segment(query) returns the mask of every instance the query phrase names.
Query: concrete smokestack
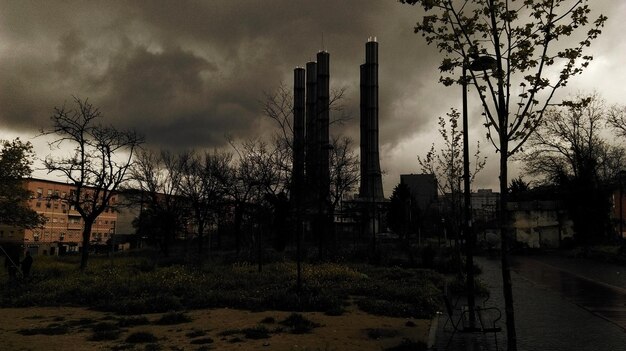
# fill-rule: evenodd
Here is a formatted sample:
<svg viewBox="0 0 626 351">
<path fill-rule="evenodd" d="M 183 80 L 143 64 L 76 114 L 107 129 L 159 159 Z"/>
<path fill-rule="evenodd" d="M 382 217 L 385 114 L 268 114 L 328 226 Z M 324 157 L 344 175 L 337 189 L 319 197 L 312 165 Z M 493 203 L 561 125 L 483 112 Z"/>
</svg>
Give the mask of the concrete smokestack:
<svg viewBox="0 0 626 351">
<path fill-rule="evenodd" d="M 304 178 L 305 148 L 305 69 L 297 67 L 294 71 L 294 95 L 293 112 L 294 120 L 293 124 L 294 128 L 293 143 L 293 159 L 292 190 L 293 197 L 296 198 L 298 203 L 301 201 Z"/>
<path fill-rule="evenodd" d="M 322 51 L 317 54 L 317 124 L 319 160 L 318 168 L 319 174 L 319 191 L 320 197 L 319 201 L 326 201 L 329 195 L 330 186 L 329 153 L 329 119 L 330 115 L 329 106 L 330 93 L 329 88 L 330 68 L 329 55 L 327 51 Z"/>
<path fill-rule="evenodd" d="M 318 155 L 317 148 L 317 142 L 318 140 L 317 133 L 317 66 L 316 62 L 308 62 L 306 65 L 306 132 L 305 158 L 306 176 L 307 190 L 316 189 L 315 183 L 319 177 L 317 174 Z"/>
<path fill-rule="evenodd" d="M 378 122 L 378 43 L 375 38 L 371 38 L 366 44 L 366 62 L 361 67 L 361 145 L 361 176 L 360 197 L 375 200 L 381 200 L 384 198 L 382 185 L 382 180 L 379 157 Z"/>
</svg>

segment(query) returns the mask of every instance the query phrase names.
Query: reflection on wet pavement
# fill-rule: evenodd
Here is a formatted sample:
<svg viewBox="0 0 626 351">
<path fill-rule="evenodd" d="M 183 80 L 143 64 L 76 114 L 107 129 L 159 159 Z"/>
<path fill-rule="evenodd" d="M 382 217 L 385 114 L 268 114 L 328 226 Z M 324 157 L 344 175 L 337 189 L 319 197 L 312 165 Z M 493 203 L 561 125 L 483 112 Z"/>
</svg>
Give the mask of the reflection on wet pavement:
<svg viewBox="0 0 626 351">
<path fill-rule="evenodd" d="M 626 289 L 621 288 L 598 282 L 582 277 L 560 269 L 549 264 L 525 257 L 524 258 L 518 257 L 513 262 L 513 270 L 532 281 L 549 289 L 600 317 L 608 320 L 626 330 Z"/>
</svg>

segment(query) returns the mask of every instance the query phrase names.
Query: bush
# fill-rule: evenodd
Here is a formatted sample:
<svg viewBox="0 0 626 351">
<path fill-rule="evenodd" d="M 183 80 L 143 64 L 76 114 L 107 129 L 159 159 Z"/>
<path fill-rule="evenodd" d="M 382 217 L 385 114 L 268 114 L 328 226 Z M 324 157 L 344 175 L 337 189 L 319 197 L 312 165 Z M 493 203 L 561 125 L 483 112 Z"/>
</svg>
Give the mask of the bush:
<svg viewBox="0 0 626 351">
<path fill-rule="evenodd" d="M 190 341 L 191 344 L 202 345 L 209 344 L 214 342 L 212 338 L 208 337 L 204 338 L 197 339 Z"/>
<path fill-rule="evenodd" d="M 39 328 L 21 329 L 16 332 L 22 335 L 28 336 L 37 335 L 59 335 L 68 334 L 69 330 L 68 326 L 64 324 L 52 323 L 45 327 Z"/>
<path fill-rule="evenodd" d="M 100 330 L 94 331 L 90 338 L 88 339 L 91 341 L 97 341 L 114 340 L 118 339 L 121 333 L 122 332 L 118 329 L 114 329 L 116 330 Z"/>
<path fill-rule="evenodd" d="M 399 303 L 420 316 L 426 316 L 436 310 L 436 301 L 429 296 L 436 296 L 444 282 L 442 276 L 429 270 L 392 267 L 375 267 L 364 264 L 347 264 L 325 263 L 304 265 L 302 291 L 295 290 L 296 265 L 292 262 L 278 262 L 265 264 L 261 273 L 257 272 L 256 265 L 244 262 L 225 264 L 206 263 L 200 267 L 174 264 L 174 261 L 152 260 L 150 251 L 115 256 L 116 264 L 112 266 L 108 260 L 95 256 L 86 272 L 78 272 L 76 258 L 43 258 L 39 262 L 41 275 L 28 284 L 10 287 L 5 284 L 0 286 L 0 305 L 10 307 L 41 305 L 57 306 L 70 304 L 90 307 L 125 315 L 136 315 L 146 313 L 162 313 L 194 308 L 219 308 L 224 307 L 254 310 L 311 311 L 325 312 L 330 315 L 342 314 L 345 299 L 349 296 L 361 296 L 389 304 Z M 141 319 L 118 320 L 120 327 L 145 324 L 148 320 L 136 316 Z M 384 315 L 398 315 L 397 308 L 388 313 L 382 308 L 371 308 Z M 172 323 L 185 321 L 173 319 Z"/>
<path fill-rule="evenodd" d="M 293 313 L 284 320 L 279 323 L 289 328 L 289 331 L 294 334 L 302 334 L 310 332 L 313 329 L 320 326 L 320 324 L 311 321 L 307 319 L 302 315 L 297 313 Z"/>
<path fill-rule="evenodd" d="M 121 327 L 130 327 L 142 325 L 146 325 L 150 323 L 147 317 L 140 315 L 141 316 L 136 316 L 122 317 L 118 319 L 118 325 Z"/>
<path fill-rule="evenodd" d="M 131 334 L 127 337 L 125 341 L 128 343 L 152 343 L 157 341 L 157 338 L 152 333 L 148 332 L 144 332 L 140 331 L 141 332 L 135 332 Z"/>
<path fill-rule="evenodd" d="M 242 330 L 241 331 L 247 339 L 251 339 L 255 340 L 260 339 L 265 339 L 270 337 L 269 333 L 270 333 L 268 329 L 264 326 L 258 326 L 250 328 L 246 328 Z"/>
<path fill-rule="evenodd" d="M 155 322 L 155 324 L 164 325 L 172 325 L 186 323 L 191 322 L 192 319 L 189 316 L 182 312 L 169 312 L 165 314 L 160 318 L 160 319 Z"/>
</svg>

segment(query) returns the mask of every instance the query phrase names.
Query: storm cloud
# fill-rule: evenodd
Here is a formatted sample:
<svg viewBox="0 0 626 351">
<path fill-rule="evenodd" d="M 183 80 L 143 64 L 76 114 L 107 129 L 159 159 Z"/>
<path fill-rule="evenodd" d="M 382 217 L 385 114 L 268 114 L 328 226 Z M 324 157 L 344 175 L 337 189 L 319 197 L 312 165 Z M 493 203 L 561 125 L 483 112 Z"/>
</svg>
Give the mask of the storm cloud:
<svg viewBox="0 0 626 351">
<path fill-rule="evenodd" d="M 438 85 L 440 54 L 412 30 L 422 14 L 417 8 L 400 4 L 393 0 L 297 0 L 255 0 L 169 1 L 49 1 L 43 2 L 3 1 L 0 19 L 0 129 L 28 135 L 47 125 L 54 106 L 71 103 L 72 95 L 88 99 L 100 108 L 109 122 L 121 128 L 133 128 L 145 135 L 150 146 L 170 149 L 224 147 L 227 135 L 242 139 L 271 133 L 262 115 L 260 101 L 265 93 L 275 89 L 282 83 L 291 84 L 293 68 L 314 59 L 320 49 L 331 53 L 331 88 L 346 88 L 345 111 L 354 118 L 342 126 L 334 126 L 332 133 L 348 135 L 358 140 L 358 90 L 359 66 L 363 61 L 364 45 L 368 37 L 377 36 L 380 46 L 380 136 L 383 168 L 387 170 L 386 190 L 396 183 L 400 172 L 417 172 L 416 156 L 437 137 L 436 118 L 460 103 L 460 91 Z M 612 103 L 626 95 L 619 78 L 626 78 L 623 62 L 626 46 L 620 38 L 625 29 L 623 22 L 610 18 L 605 33 L 594 47 L 595 60 L 587 77 L 571 84 L 572 89 L 597 90 Z M 624 2 L 602 0 L 592 3 L 593 7 L 610 15 L 626 13 Z M 482 121 L 472 121 L 474 138 L 483 138 Z M 490 185 L 495 175 L 489 171 L 482 183 Z"/>
</svg>

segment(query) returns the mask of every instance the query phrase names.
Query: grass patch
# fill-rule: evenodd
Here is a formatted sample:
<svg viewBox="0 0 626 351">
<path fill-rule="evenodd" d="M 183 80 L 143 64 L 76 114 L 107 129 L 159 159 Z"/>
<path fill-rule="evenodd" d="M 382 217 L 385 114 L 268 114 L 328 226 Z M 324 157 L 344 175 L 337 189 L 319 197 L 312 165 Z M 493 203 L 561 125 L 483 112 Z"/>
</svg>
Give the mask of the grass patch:
<svg viewBox="0 0 626 351">
<path fill-rule="evenodd" d="M 369 339 L 373 339 L 376 340 L 384 338 L 389 338 L 394 337 L 398 335 L 398 331 L 393 329 L 377 328 L 369 328 L 364 330 Z"/>
<path fill-rule="evenodd" d="M 148 344 L 144 346 L 144 351 L 161 351 L 162 349 L 161 345 L 152 343 L 153 344 Z"/>
<path fill-rule="evenodd" d="M 186 336 L 186 337 L 191 338 L 195 338 L 199 337 L 204 336 L 207 334 L 206 331 L 202 330 L 194 330 L 192 331 L 187 333 Z"/>
<path fill-rule="evenodd" d="M 63 335 L 69 333 L 69 328 L 66 324 L 52 323 L 45 327 L 22 329 L 18 330 L 17 333 L 23 335 L 27 336 L 38 335 Z"/>
<path fill-rule="evenodd" d="M 274 317 L 270 316 L 264 318 L 259 322 L 262 324 L 272 324 L 276 323 L 276 319 Z"/>
<path fill-rule="evenodd" d="M 239 334 L 242 332 L 238 329 L 228 329 L 223 331 L 217 334 L 220 336 L 229 336 Z"/>
<path fill-rule="evenodd" d="M 270 337 L 270 332 L 264 325 L 259 325 L 259 326 L 241 329 L 230 329 L 222 331 L 217 335 L 224 337 L 235 335 L 243 335 L 245 338 L 254 340 L 259 339 L 265 339 Z M 228 342 L 240 342 L 238 341 L 232 341 L 232 339 Z"/>
<path fill-rule="evenodd" d="M 81 318 L 77 320 L 70 320 L 65 323 L 67 325 L 71 327 L 85 327 L 93 325 L 93 324 L 97 322 L 93 319 L 91 318 Z"/>
<path fill-rule="evenodd" d="M 204 337 L 206 338 L 201 338 L 190 341 L 190 344 L 198 345 L 202 345 L 209 344 L 213 343 L 215 341 L 213 339 L 209 337 Z"/>
<path fill-rule="evenodd" d="M 270 337 L 270 331 L 264 326 L 257 326 L 255 327 L 242 329 L 241 331 L 246 338 L 256 340 L 261 339 L 265 339 Z"/>
<path fill-rule="evenodd" d="M 24 317 L 24 319 L 34 320 L 43 319 L 45 318 L 45 317 L 41 315 L 35 315 L 31 316 Z"/>
<path fill-rule="evenodd" d="M 400 310 L 410 310 L 411 317 L 431 317 L 435 311 L 440 310 L 437 300 L 433 298 L 439 291 L 438 286 L 443 286 L 443 276 L 428 270 L 391 267 L 376 267 L 365 264 L 314 263 L 305 265 L 302 272 L 304 284 L 300 292 L 295 290 L 296 263 L 282 260 L 269 260 L 261 272 L 257 272 L 256 265 L 249 263 L 224 260 L 211 262 L 200 266 L 186 263 L 180 260 L 158 258 L 149 251 L 138 251 L 114 256 L 114 266 L 105 258 L 94 256 L 85 273 L 77 269 L 78 259 L 74 257 L 41 257 L 37 262 L 38 268 L 28 286 L 9 287 L 5 284 L 0 287 L 0 307 L 53 306 L 72 304 L 124 315 L 136 315 L 203 308 L 234 308 L 251 310 L 310 311 L 324 312 L 330 315 L 340 315 L 343 311 L 343 303 L 348 296 L 359 296 L 389 304 L 400 303 Z M 382 315 L 407 315 L 393 307 L 388 314 L 383 306 L 377 308 L 371 303 L 365 308 Z"/>
<path fill-rule="evenodd" d="M 126 339 L 125 341 L 128 343 L 152 343 L 157 341 L 157 337 L 153 334 L 149 332 L 139 331 L 140 332 L 135 332 L 130 334 Z"/>
<path fill-rule="evenodd" d="M 160 318 L 160 319 L 155 322 L 155 324 L 162 325 L 173 325 L 191 322 L 193 320 L 188 315 L 182 312 L 169 312 L 165 314 Z"/>
<path fill-rule="evenodd" d="M 313 329 L 320 326 L 320 324 L 314 322 L 306 318 L 302 315 L 298 313 L 293 313 L 284 320 L 279 323 L 289 328 L 289 333 L 298 334 L 302 334 L 309 333 Z"/>
<path fill-rule="evenodd" d="M 101 322 L 91 326 L 93 332 L 89 340 L 93 341 L 116 340 L 118 339 L 121 333 L 118 324 L 113 323 L 109 322 Z"/>
<path fill-rule="evenodd" d="M 116 340 L 120 337 L 121 331 L 118 329 L 114 330 L 100 330 L 94 331 L 91 337 L 87 340 L 94 341 Z"/>
<path fill-rule="evenodd" d="M 146 325 L 150 323 L 147 317 L 140 315 L 139 316 L 135 316 L 123 317 L 117 319 L 118 325 L 121 327 L 131 327 L 135 326 Z"/>
</svg>

